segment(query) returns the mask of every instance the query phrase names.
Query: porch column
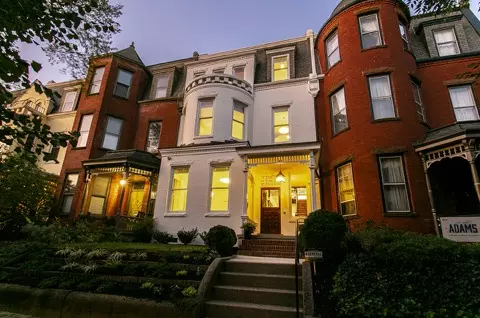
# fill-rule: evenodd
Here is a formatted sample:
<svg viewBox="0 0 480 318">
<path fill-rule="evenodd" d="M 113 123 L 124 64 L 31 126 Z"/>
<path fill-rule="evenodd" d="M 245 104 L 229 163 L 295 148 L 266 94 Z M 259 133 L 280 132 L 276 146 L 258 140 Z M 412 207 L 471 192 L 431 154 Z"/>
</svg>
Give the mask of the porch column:
<svg viewBox="0 0 480 318">
<path fill-rule="evenodd" d="M 242 224 L 243 224 L 248 220 L 247 209 L 248 205 L 247 201 L 248 187 L 248 158 L 246 154 L 244 157 L 244 170 L 243 168 L 244 178 L 243 197 L 242 216 L 241 214 Z"/>
<path fill-rule="evenodd" d="M 313 151 L 311 151 L 310 154 L 310 164 L 309 166 L 310 170 L 310 174 L 311 194 L 311 212 L 315 211 L 316 209 L 316 191 L 315 176 L 316 178 L 315 171 L 316 167 L 315 166 L 315 156 Z"/>
<path fill-rule="evenodd" d="M 424 169 L 425 177 L 428 193 L 430 203 L 431 207 L 435 231 L 437 236 L 440 236 L 438 223 L 437 218 L 436 210 L 434 204 L 433 193 L 431 187 L 430 179 L 428 174 L 428 170 L 423 153 L 420 153 Z"/>
<path fill-rule="evenodd" d="M 473 139 L 469 141 L 469 145 L 465 148 L 469 149 L 467 151 L 467 158 L 470 164 L 471 171 L 473 179 L 474 185 L 479 202 L 480 202 L 480 179 L 478 173 L 478 171 L 475 164 L 475 157 L 473 152 L 474 148 L 474 142 L 473 144 Z"/>
</svg>

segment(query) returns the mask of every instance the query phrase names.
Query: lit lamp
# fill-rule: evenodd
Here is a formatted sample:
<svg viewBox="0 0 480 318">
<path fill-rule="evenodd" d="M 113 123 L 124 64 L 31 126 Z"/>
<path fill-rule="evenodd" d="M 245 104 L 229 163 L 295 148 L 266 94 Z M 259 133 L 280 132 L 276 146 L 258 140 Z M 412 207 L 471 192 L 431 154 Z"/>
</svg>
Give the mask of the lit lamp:
<svg viewBox="0 0 480 318">
<path fill-rule="evenodd" d="M 282 183 L 286 181 L 286 179 L 281 170 L 281 164 L 280 166 L 280 170 L 275 179 L 277 181 L 275 182 Z"/>
<path fill-rule="evenodd" d="M 127 184 L 127 180 L 123 179 L 121 179 L 120 182 L 120 184 L 122 187 L 126 185 Z"/>
</svg>

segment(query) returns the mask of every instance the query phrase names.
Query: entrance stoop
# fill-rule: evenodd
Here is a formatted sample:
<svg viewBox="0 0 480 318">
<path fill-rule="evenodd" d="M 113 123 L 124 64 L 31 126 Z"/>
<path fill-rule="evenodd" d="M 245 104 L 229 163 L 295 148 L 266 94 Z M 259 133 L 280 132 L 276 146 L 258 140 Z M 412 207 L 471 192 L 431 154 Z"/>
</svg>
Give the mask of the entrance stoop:
<svg viewBox="0 0 480 318">
<path fill-rule="evenodd" d="M 251 256 L 266 257 L 289 258 L 295 258 L 295 239 L 288 237 L 280 237 L 276 238 L 254 238 L 246 240 L 242 240 L 241 245 L 240 243 L 238 254 L 241 255 Z"/>
<path fill-rule="evenodd" d="M 205 303 L 205 317 L 214 318 L 226 317 L 235 318 L 251 317 L 260 318 L 292 318 L 296 316 L 295 282 L 295 266 L 293 260 L 242 256 L 224 262 L 225 266 L 219 277 L 218 283 L 213 286 L 210 300 Z M 302 281 L 300 276 L 299 286 L 300 317 L 303 317 L 303 302 Z"/>
</svg>

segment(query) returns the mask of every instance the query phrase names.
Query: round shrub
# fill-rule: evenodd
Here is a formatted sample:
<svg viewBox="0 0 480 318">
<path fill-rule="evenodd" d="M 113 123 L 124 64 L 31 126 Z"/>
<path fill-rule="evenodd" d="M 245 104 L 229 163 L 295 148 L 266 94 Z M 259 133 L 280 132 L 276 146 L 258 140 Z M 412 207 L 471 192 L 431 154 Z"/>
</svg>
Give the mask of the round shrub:
<svg viewBox="0 0 480 318">
<path fill-rule="evenodd" d="M 185 245 L 187 245 L 191 243 L 198 235 L 198 230 L 197 228 L 190 230 L 186 230 L 183 228 L 177 232 L 178 239 Z"/>
<path fill-rule="evenodd" d="M 165 231 L 162 231 L 154 230 L 153 235 L 153 239 L 154 239 L 159 243 L 163 244 L 167 244 L 171 242 L 177 242 L 177 239 L 171 234 Z"/>
<path fill-rule="evenodd" d="M 326 210 L 318 210 L 311 213 L 306 219 L 303 227 L 301 230 L 301 240 L 304 248 L 309 249 L 319 249 L 332 251 L 340 248 L 341 244 L 345 238 L 347 231 L 347 225 L 343 218 L 340 214 L 329 212 Z"/>
<path fill-rule="evenodd" d="M 206 237 L 208 245 L 211 249 L 216 251 L 219 255 L 223 257 L 232 255 L 233 246 L 237 243 L 237 238 L 234 230 L 228 227 L 220 225 L 217 225 L 210 229 Z"/>
</svg>

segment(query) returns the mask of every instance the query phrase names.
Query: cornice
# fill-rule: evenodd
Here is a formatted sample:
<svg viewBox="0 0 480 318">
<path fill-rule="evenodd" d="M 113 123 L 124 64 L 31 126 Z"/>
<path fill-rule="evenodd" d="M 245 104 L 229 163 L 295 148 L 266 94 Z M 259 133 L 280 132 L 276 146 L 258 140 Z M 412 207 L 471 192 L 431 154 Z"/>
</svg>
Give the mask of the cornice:
<svg viewBox="0 0 480 318">
<path fill-rule="evenodd" d="M 185 63 L 187 69 L 197 67 L 204 67 L 214 65 L 220 63 L 227 63 L 255 58 L 255 53 L 253 52 L 250 52 L 246 53 L 240 53 L 233 55 L 226 55 L 217 57 L 213 57 L 210 59 L 201 60 Z"/>
<path fill-rule="evenodd" d="M 76 114 L 76 110 L 68 112 L 62 112 L 50 114 L 46 115 L 47 120 L 50 119 L 56 119 L 66 117 L 64 118 L 70 117 L 74 117 Z"/>
<path fill-rule="evenodd" d="M 236 151 L 236 147 L 243 147 L 249 144 L 246 142 L 240 142 L 238 143 L 227 143 L 212 145 L 206 145 L 190 146 L 171 148 L 164 149 L 160 149 L 160 153 L 163 158 L 170 155 L 183 155 L 203 153 L 218 153 L 231 152 Z"/>
<path fill-rule="evenodd" d="M 275 82 L 271 82 L 258 84 L 254 84 L 254 92 L 257 91 L 261 91 L 265 90 L 281 88 L 294 86 L 307 85 L 308 83 L 309 78 L 307 77 L 303 77 L 305 78 L 298 78 Z"/>
</svg>

